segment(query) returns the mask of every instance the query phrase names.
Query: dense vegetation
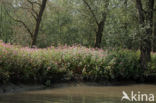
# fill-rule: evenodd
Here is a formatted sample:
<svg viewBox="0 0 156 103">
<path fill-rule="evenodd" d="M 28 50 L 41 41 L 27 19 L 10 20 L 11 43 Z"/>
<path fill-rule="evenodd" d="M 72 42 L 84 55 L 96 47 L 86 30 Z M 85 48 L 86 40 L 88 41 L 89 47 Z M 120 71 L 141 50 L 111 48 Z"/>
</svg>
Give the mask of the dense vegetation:
<svg viewBox="0 0 156 103">
<path fill-rule="evenodd" d="M 44 13 L 40 27 L 36 45 L 43 48 L 45 47 L 61 45 L 65 45 L 80 44 L 84 46 L 90 47 L 94 47 L 95 39 L 98 26 L 94 19 L 94 18 L 86 5 L 82 0 L 48 0 Z M 103 48 L 112 48 L 117 47 L 132 49 L 139 49 L 140 35 L 142 28 L 139 27 L 139 20 L 136 6 L 135 1 L 129 0 L 109 0 L 109 2 L 105 24 L 102 37 L 101 46 Z M 1 10 L 0 15 L 0 37 L 4 42 L 8 43 L 24 45 L 31 46 L 31 37 L 29 33 L 22 23 L 15 21 L 14 19 L 22 21 L 27 25 L 31 32 L 33 32 L 35 26 L 35 22 L 34 18 L 31 13 L 31 4 L 27 1 L 36 1 L 40 2 L 42 0 L 1 0 L 0 6 Z M 105 11 L 104 5 L 107 0 L 86 0 L 90 6 L 96 17 L 98 24 L 101 20 L 103 11 Z M 34 10 L 38 13 L 38 5 L 34 4 Z M 143 9 L 145 7 L 145 0 L 142 0 Z M 155 12 L 153 14 L 155 18 Z M 154 19 L 154 23 L 155 25 L 155 19 Z"/>
<path fill-rule="evenodd" d="M 156 54 L 152 54 L 152 61 L 149 65 L 149 70 L 147 71 L 143 71 L 140 66 L 139 59 L 140 52 L 136 52 L 128 50 L 122 50 L 111 52 L 106 51 L 99 49 L 87 48 L 77 45 L 69 47 L 67 46 L 51 47 L 43 49 L 32 49 L 25 47 L 15 46 L 8 44 L 2 43 L 1 41 L 0 46 L 0 50 L 1 48 L 0 55 L 0 75 L 0 82 L 3 83 L 11 82 L 16 83 L 31 83 L 29 82 L 38 83 L 43 83 L 43 84 L 56 82 L 63 81 L 70 81 L 74 80 L 83 81 L 81 80 L 88 81 L 98 81 L 131 80 L 135 80 L 137 81 L 146 79 L 145 76 L 147 76 L 152 73 L 156 72 Z"/>
<path fill-rule="evenodd" d="M 143 81 L 151 78 L 149 76 L 155 75 L 156 67 L 156 53 L 155 55 L 156 47 L 155 45 L 156 41 L 156 3 L 152 0 L 0 0 L 0 40 L 2 40 L 0 43 L 0 83 L 13 82 L 24 82 L 49 83 L 64 80 L 77 80 L 98 81 L 127 80 Z"/>
</svg>

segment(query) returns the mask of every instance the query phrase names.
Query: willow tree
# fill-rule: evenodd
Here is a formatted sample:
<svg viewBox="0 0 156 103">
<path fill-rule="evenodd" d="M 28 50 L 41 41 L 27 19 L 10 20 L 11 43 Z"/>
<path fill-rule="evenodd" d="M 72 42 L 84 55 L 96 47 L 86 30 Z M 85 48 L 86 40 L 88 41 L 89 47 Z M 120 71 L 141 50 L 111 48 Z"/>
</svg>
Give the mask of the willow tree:
<svg viewBox="0 0 156 103">
<path fill-rule="evenodd" d="M 136 7 L 138 11 L 138 15 L 139 19 L 140 27 L 141 32 L 140 33 L 141 38 L 140 47 L 141 54 L 140 56 L 141 66 L 143 69 L 147 69 L 148 63 L 151 59 L 151 46 L 152 34 L 153 20 L 154 4 L 154 0 L 150 0 L 144 1 L 145 3 L 145 7 L 143 8 L 143 1 L 141 0 L 136 0 Z"/>
<path fill-rule="evenodd" d="M 6 4 L 5 6 L 2 0 L 0 2 L 0 39 L 1 39 L 6 43 L 10 42 L 11 41 L 11 37 L 13 33 L 13 29 L 12 28 L 13 24 L 13 20 L 9 17 L 8 18 L 6 11 L 5 13 L 5 8 Z"/>
<path fill-rule="evenodd" d="M 90 12 L 92 16 L 93 19 L 94 17 L 94 22 L 95 22 L 97 27 L 96 31 L 96 35 L 95 46 L 96 48 L 100 48 L 102 40 L 102 37 L 103 33 L 106 20 L 108 9 L 109 4 L 109 0 L 103 0 L 102 4 L 103 2 L 103 8 L 104 8 L 102 12 L 101 13 L 100 17 L 102 18 L 99 19 L 96 17 L 100 15 L 96 15 L 96 14 L 92 8 L 92 5 L 89 4 L 87 0 L 83 0 L 84 4 L 87 4 L 85 5 L 89 8 L 88 9 Z"/>
<path fill-rule="evenodd" d="M 153 52 L 156 52 L 156 44 L 155 46 L 156 42 L 156 19 L 154 19 L 154 26 L 153 39 Z M 156 17 L 156 16 L 155 15 L 155 17 Z"/>
<path fill-rule="evenodd" d="M 13 2 L 11 5 L 15 8 L 17 9 L 18 8 L 23 10 L 27 10 L 24 12 L 28 12 L 31 16 L 32 17 L 34 22 L 35 22 L 33 26 L 33 28 L 29 27 L 25 21 L 20 19 L 17 17 L 15 18 L 14 16 L 10 15 L 8 11 L 7 12 L 10 17 L 15 21 L 22 24 L 25 29 L 27 32 L 28 34 L 29 32 L 32 41 L 31 42 L 31 47 L 35 46 L 37 42 L 37 38 L 39 33 L 40 26 L 42 19 L 43 14 L 46 7 L 47 1 L 49 0 L 45 0 L 39 1 L 41 0 L 27 0 L 23 1 L 17 1 L 16 6 Z"/>
<path fill-rule="evenodd" d="M 156 42 L 156 2 L 155 2 L 154 15 L 153 21 L 154 19 L 153 24 L 154 28 L 153 29 L 153 52 L 156 52 L 156 44 L 155 46 Z"/>
</svg>

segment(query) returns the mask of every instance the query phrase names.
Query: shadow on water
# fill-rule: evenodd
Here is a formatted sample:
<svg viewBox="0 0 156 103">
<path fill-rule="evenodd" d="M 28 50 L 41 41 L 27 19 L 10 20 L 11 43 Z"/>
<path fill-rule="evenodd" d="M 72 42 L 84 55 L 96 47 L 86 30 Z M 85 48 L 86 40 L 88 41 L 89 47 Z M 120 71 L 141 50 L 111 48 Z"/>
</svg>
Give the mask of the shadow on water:
<svg viewBox="0 0 156 103">
<path fill-rule="evenodd" d="M 127 91 L 125 92 L 129 93 L 132 91 L 136 92 L 136 94 L 139 90 L 142 93 L 149 93 L 156 94 L 156 87 L 155 85 L 135 84 L 137 85 L 119 86 L 96 86 L 80 85 L 76 85 L 67 87 L 67 86 L 60 88 L 54 88 L 43 90 L 31 91 L 27 92 L 10 94 L 0 95 L 0 103 L 121 103 L 121 99 L 122 95 L 122 91 Z M 127 100 L 126 102 L 122 102 L 123 103 L 128 103 Z M 134 101 L 133 103 L 135 103 Z M 142 103 L 144 103 L 143 101 Z"/>
</svg>

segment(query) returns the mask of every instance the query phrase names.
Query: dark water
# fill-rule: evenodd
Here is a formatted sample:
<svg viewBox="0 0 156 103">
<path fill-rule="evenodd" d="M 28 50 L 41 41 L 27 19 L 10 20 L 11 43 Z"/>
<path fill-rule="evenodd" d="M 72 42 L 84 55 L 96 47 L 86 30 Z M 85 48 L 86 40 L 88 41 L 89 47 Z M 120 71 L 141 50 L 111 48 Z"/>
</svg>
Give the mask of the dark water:
<svg viewBox="0 0 156 103">
<path fill-rule="evenodd" d="M 156 85 L 147 85 L 141 84 L 143 85 L 137 85 L 119 86 L 93 86 L 79 85 L 67 87 L 49 89 L 45 90 L 33 91 L 21 93 L 11 94 L 0 95 L 0 103 L 128 103 L 127 101 L 123 102 L 121 102 L 122 95 L 123 97 L 122 91 L 127 91 L 125 92 L 129 93 L 132 91 L 136 92 L 136 94 L 139 90 L 142 93 L 151 93 L 156 95 Z M 148 103 L 146 102 L 137 102 L 140 103 Z M 132 103 L 131 101 L 130 103 Z"/>
</svg>

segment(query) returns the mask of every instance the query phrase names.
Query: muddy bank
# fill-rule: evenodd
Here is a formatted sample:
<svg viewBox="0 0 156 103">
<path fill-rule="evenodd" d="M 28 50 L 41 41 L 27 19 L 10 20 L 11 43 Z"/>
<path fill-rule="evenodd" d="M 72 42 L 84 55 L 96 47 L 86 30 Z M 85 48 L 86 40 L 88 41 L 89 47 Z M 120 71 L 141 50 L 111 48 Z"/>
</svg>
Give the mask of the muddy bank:
<svg viewBox="0 0 156 103">
<path fill-rule="evenodd" d="M 45 88 L 45 86 L 43 85 L 32 85 L 18 84 L 14 84 L 10 83 L 10 84 L 1 85 L 0 88 L 0 94 L 14 93 L 22 92 L 27 91 L 40 90 Z"/>
<path fill-rule="evenodd" d="M 2 95 L 0 95 L 0 103 L 121 103 L 121 97 L 123 96 L 122 91 L 125 91 L 129 96 L 132 90 L 134 93 L 136 93 L 139 91 L 142 93 L 148 93 L 156 94 L 156 85 L 144 84 L 136 84 L 120 86 L 101 86 L 96 84 L 90 83 L 92 84 L 80 83 L 60 83 L 54 86 L 57 88 L 52 87 L 40 90 L 29 91 L 25 91 L 21 93 L 14 93 Z M 129 103 L 131 102 L 125 101 L 125 103 Z M 135 102 L 133 103 L 139 103 L 137 102 L 133 101 Z"/>
<path fill-rule="evenodd" d="M 39 84 L 27 85 L 29 84 L 15 84 L 11 83 L 0 86 L 0 94 L 14 93 L 18 93 L 27 91 L 42 90 L 48 89 L 59 88 L 71 87 L 78 86 L 123 86 L 134 85 L 147 84 L 147 85 L 149 84 L 156 85 L 156 83 L 152 82 L 154 83 L 141 82 L 129 81 L 116 81 L 108 82 L 110 81 L 100 82 L 90 82 L 78 81 L 80 82 L 72 81 L 67 81 L 69 82 L 65 82 L 55 83 L 48 86 L 43 85 Z"/>
<path fill-rule="evenodd" d="M 105 82 L 107 81 L 103 82 L 88 82 L 78 81 L 80 82 L 72 81 L 69 81 L 65 82 L 55 83 L 48 86 L 43 85 L 39 84 L 34 85 L 33 83 L 33 85 L 23 84 L 16 84 L 10 83 L 3 85 L 0 86 L 0 94 L 16 93 L 24 92 L 27 91 L 42 90 L 52 88 L 50 89 L 55 88 L 60 88 L 71 87 L 80 85 L 93 86 L 110 86 L 125 85 L 132 84 L 136 84 L 136 82 Z"/>
</svg>

